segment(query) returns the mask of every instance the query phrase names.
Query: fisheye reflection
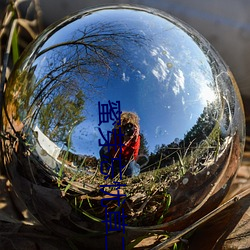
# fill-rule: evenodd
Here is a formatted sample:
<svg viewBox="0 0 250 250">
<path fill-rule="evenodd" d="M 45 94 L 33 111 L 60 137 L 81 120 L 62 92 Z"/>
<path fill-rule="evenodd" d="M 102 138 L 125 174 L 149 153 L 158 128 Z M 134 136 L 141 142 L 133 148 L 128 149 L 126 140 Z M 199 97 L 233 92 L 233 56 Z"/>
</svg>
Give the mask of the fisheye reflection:
<svg viewBox="0 0 250 250">
<path fill-rule="evenodd" d="M 80 13 L 47 30 L 25 52 L 11 76 L 5 91 L 5 113 L 3 120 L 5 136 L 18 140 L 14 150 L 10 150 L 8 143 L 5 144 L 6 155 L 18 155 L 5 162 L 10 175 L 27 179 L 30 184 L 25 199 L 32 194 L 32 184 L 56 188 L 65 202 L 77 214 L 63 217 L 62 223 L 81 227 L 84 220 L 84 229 L 99 230 L 99 223 L 105 216 L 100 198 L 107 198 L 100 190 L 100 184 L 110 184 L 122 177 L 121 184 L 126 184 L 122 192 L 127 195 L 126 202 L 122 204 L 127 216 L 126 223 L 130 226 L 155 226 L 189 213 L 202 199 L 194 195 L 195 191 L 200 190 L 203 198 L 215 193 L 220 201 L 219 194 L 203 187 L 214 187 L 216 183 L 230 182 L 236 170 L 235 167 L 227 176 L 223 174 L 231 161 L 238 162 L 244 142 L 244 134 L 242 106 L 233 77 L 227 67 L 210 45 L 195 31 L 169 16 L 138 8 L 108 7 L 84 13 Z M 99 129 L 98 102 L 108 103 L 118 101 L 121 105 L 121 124 L 102 123 L 102 135 Z M 109 202 L 110 211 L 116 207 L 115 202 Z M 13 162 L 15 157 L 19 159 L 18 168 Z M 171 200 L 172 204 L 167 212 L 166 204 Z M 111 193 L 117 191 L 113 188 L 106 189 Z M 104 140 L 109 130 L 109 139 Z M 118 156 L 122 161 L 113 161 Z M 223 196 L 228 189 L 222 189 Z M 120 148 L 122 154 L 116 155 Z M 95 217 L 94 223 L 89 219 Z M 35 212 L 40 211 L 37 205 Z M 80 220 L 69 220 L 76 217 Z"/>
</svg>

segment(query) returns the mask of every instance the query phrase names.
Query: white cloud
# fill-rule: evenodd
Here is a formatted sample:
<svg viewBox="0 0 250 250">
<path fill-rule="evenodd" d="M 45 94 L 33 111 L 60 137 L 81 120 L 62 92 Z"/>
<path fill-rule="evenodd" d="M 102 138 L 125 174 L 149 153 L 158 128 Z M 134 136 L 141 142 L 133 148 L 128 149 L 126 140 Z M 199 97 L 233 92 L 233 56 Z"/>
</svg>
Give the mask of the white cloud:
<svg viewBox="0 0 250 250">
<path fill-rule="evenodd" d="M 182 97 L 182 101 L 183 107 L 185 104 L 185 100 L 183 96 Z"/>
<path fill-rule="evenodd" d="M 137 74 L 138 73 L 140 78 L 143 80 L 147 77 L 145 75 L 140 72 L 142 71 L 137 70 Z"/>
<path fill-rule="evenodd" d="M 157 49 L 152 49 L 150 52 L 151 56 L 157 56 L 158 54 L 158 53 Z"/>
<path fill-rule="evenodd" d="M 165 80 L 169 71 L 167 64 L 168 63 L 166 63 L 160 58 L 158 58 L 158 63 L 152 71 L 152 73 L 157 79 L 157 80 L 161 82 Z"/>
<path fill-rule="evenodd" d="M 130 78 L 131 77 L 126 76 L 126 74 L 124 73 L 122 73 L 122 80 L 125 82 L 129 82 Z"/>
<path fill-rule="evenodd" d="M 144 65 L 148 66 L 149 65 L 147 61 L 144 59 L 143 62 Z"/>
<path fill-rule="evenodd" d="M 178 73 L 174 73 L 175 79 L 175 84 L 172 89 L 175 95 L 179 94 L 181 90 L 184 90 L 185 88 L 185 78 L 183 73 L 180 69 L 176 72 Z"/>
<path fill-rule="evenodd" d="M 210 74 L 205 74 L 201 72 L 191 72 L 191 77 L 195 80 L 197 88 L 199 91 L 199 95 L 198 97 L 201 103 L 205 105 L 208 103 L 206 102 L 210 102 L 210 103 L 214 101 L 216 97 L 216 95 L 212 87 L 209 87 L 209 86 L 213 80 L 211 79 L 207 79 L 206 77 Z"/>
</svg>

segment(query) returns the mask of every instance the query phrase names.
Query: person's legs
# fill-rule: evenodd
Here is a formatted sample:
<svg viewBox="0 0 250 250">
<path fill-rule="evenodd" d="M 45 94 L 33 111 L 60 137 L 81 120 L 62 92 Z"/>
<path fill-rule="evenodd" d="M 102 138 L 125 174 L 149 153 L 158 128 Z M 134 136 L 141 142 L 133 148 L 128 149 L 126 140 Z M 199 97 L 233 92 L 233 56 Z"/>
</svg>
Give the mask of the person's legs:
<svg viewBox="0 0 250 250">
<path fill-rule="evenodd" d="M 100 166 L 100 170 L 102 174 L 106 175 L 108 172 L 108 171 L 110 164 L 110 159 L 108 150 L 107 146 L 103 146 L 100 150 L 99 153 L 101 161 Z"/>
<path fill-rule="evenodd" d="M 141 165 L 137 164 L 134 160 L 130 162 L 125 172 L 125 176 L 132 177 L 134 176 L 138 176 L 140 173 L 140 166 Z"/>
</svg>

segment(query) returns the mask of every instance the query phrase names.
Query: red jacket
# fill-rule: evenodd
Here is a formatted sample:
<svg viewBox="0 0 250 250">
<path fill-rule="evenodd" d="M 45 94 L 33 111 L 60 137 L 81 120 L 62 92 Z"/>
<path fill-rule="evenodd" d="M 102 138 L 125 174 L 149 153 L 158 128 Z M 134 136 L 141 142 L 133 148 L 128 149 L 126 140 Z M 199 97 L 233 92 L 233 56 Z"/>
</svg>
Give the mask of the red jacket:
<svg viewBox="0 0 250 250">
<path fill-rule="evenodd" d="M 124 142 L 124 137 L 122 137 L 122 143 L 125 144 L 122 148 L 121 156 L 122 160 L 129 161 L 131 158 L 131 160 L 135 160 L 137 159 L 140 147 L 140 135 L 138 135 L 136 140 L 136 138 L 133 138 L 128 141 L 129 142 Z M 116 151 L 114 146 L 112 146 L 111 149 L 111 156 L 112 158 L 116 158 L 119 156 L 119 152 L 116 152 L 119 150 L 119 146 L 117 150 Z M 113 131 L 110 143 L 112 145 L 114 145 L 115 142 L 114 133 L 114 129 Z M 116 138 L 116 143 L 115 145 L 119 145 L 120 143 L 120 136 L 115 136 Z"/>
</svg>

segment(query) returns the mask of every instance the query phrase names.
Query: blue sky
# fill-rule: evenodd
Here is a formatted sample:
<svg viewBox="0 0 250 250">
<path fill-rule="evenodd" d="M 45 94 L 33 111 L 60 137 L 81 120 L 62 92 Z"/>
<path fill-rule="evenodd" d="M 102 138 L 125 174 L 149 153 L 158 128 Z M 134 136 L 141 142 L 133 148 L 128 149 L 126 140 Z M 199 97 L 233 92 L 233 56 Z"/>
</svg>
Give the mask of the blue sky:
<svg viewBox="0 0 250 250">
<path fill-rule="evenodd" d="M 82 34 L 82 30 L 93 30 L 91 25 L 95 22 L 99 27 L 97 35 L 101 36 L 100 29 L 105 26 L 108 30 L 104 30 L 103 34 L 110 33 L 112 38 L 100 37 L 99 45 L 119 54 L 116 58 L 105 58 L 105 53 L 101 51 L 108 65 L 108 70 L 106 65 L 86 63 L 82 69 L 94 73 L 89 75 L 75 74 L 71 79 L 75 80 L 86 97 L 83 114 L 86 119 L 74 129 L 72 136 L 72 149 L 79 154 L 93 155 L 98 156 L 98 141 L 101 137 L 98 131 L 98 100 L 102 103 L 120 101 L 122 110 L 136 112 L 140 118 L 141 131 L 147 140 L 150 152 L 154 152 L 155 146 L 172 142 L 177 138 L 182 139 L 189 129 L 193 127 L 208 102 L 212 102 L 217 97 L 214 78 L 211 69 L 210 60 L 197 44 L 192 37 L 170 22 L 161 17 L 152 15 L 148 13 L 141 13 L 139 17 L 136 11 L 129 10 L 119 14 L 119 22 L 110 24 L 112 11 L 105 11 L 95 15 L 90 15 L 76 21 L 62 29 L 53 36 L 45 43 L 44 47 L 53 45 L 54 43 L 66 41 L 68 36 L 63 35 L 68 32 L 73 39 Z M 50 61 L 55 61 L 54 55 L 58 57 L 57 65 L 63 65 L 70 60 L 77 61 L 79 57 L 76 53 L 72 60 L 72 47 L 61 48 L 57 52 L 62 52 L 54 54 L 51 51 L 41 56 L 37 61 L 36 75 L 38 79 L 43 77 L 40 72 L 45 73 Z M 82 49 L 81 61 L 86 57 L 91 61 L 91 51 L 86 54 Z M 103 124 L 101 128 L 104 132 L 113 128 L 111 124 Z M 133 39 L 139 35 L 136 41 L 128 39 Z M 92 45 L 95 40 L 91 40 Z"/>
</svg>

